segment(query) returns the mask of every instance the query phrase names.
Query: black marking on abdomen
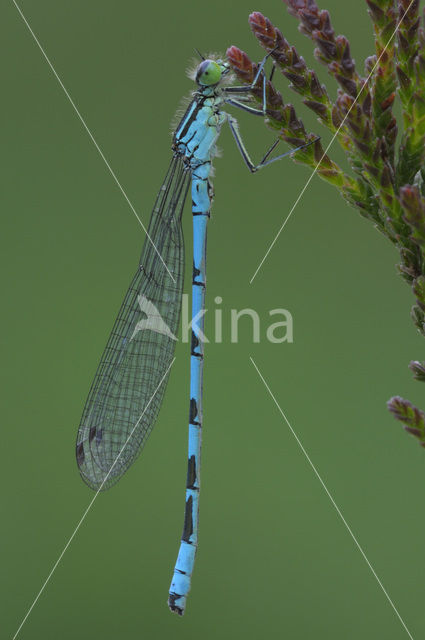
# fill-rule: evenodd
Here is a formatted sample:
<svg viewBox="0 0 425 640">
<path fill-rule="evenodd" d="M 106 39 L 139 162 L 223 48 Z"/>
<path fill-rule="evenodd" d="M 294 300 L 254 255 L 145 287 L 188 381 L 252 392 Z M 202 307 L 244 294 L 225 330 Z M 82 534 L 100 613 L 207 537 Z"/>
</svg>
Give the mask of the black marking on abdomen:
<svg viewBox="0 0 425 640">
<path fill-rule="evenodd" d="M 204 356 L 203 353 L 195 351 L 196 348 L 201 348 L 199 340 L 193 330 L 192 329 L 191 346 L 191 356 L 197 357 L 198 358 L 203 359 Z"/>
<path fill-rule="evenodd" d="M 196 267 L 194 262 L 193 261 L 193 265 L 192 278 L 193 280 L 201 274 L 201 271 Z"/>
<path fill-rule="evenodd" d="M 169 607 L 172 612 L 176 612 L 179 616 L 183 616 L 183 609 L 177 605 L 176 606 L 175 601 L 181 597 L 181 594 L 173 593 L 169 593 L 168 604 Z"/>
<path fill-rule="evenodd" d="M 94 426 L 95 427 L 91 427 L 89 431 L 89 443 L 91 443 L 94 438 L 96 434 L 96 427 Z"/>
<path fill-rule="evenodd" d="M 80 444 L 77 444 L 76 449 L 76 457 L 78 465 L 81 466 L 83 463 L 85 459 L 84 448 L 82 441 Z"/>
<path fill-rule="evenodd" d="M 184 527 L 183 528 L 182 540 L 191 544 L 190 537 L 193 533 L 193 518 L 192 511 L 193 497 L 190 495 L 186 502 L 185 507 Z"/>
<path fill-rule="evenodd" d="M 192 329 L 191 344 L 191 355 L 199 355 L 195 353 L 195 349 L 199 346 L 199 340 L 193 330 Z"/>
<path fill-rule="evenodd" d="M 201 286 L 206 287 L 206 283 L 197 281 L 196 278 L 197 278 L 202 275 L 200 270 L 196 267 L 194 262 L 193 261 L 192 281 L 192 285 Z"/>
<path fill-rule="evenodd" d="M 195 426 L 201 426 L 200 422 L 195 419 L 198 415 L 198 409 L 197 402 L 194 398 L 190 398 L 190 406 L 189 423 Z"/>
<path fill-rule="evenodd" d="M 195 172 L 197 168 L 198 168 L 207 164 L 211 165 L 211 161 L 212 160 L 208 159 L 201 161 L 197 158 L 197 163 L 195 167 L 193 169 L 193 176 L 200 182 L 204 182 L 208 179 L 202 176 L 197 176 Z M 198 183 L 196 183 L 196 188 L 198 191 Z M 191 154 L 190 158 L 192 158 L 194 154 Z"/>
<path fill-rule="evenodd" d="M 198 488 L 194 486 L 197 479 L 196 462 L 196 460 L 195 455 L 192 455 L 188 460 L 187 479 L 187 483 L 186 488 L 189 489 L 196 489 Z"/>
</svg>

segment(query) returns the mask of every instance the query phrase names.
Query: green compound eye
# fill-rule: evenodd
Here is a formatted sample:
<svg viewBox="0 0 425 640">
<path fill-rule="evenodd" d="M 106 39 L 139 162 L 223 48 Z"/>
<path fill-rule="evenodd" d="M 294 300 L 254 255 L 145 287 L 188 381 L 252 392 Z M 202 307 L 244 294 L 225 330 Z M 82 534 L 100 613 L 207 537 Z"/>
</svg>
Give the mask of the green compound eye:
<svg viewBox="0 0 425 640">
<path fill-rule="evenodd" d="M 196 82 L 200 85 L 209 86 L 217 84 L 220 81 L 222 73 L 220 66 L 216 62 L 212 60 L 204 60 L 199 66 L 197 70 L 196 77 Z"/>
</svg>

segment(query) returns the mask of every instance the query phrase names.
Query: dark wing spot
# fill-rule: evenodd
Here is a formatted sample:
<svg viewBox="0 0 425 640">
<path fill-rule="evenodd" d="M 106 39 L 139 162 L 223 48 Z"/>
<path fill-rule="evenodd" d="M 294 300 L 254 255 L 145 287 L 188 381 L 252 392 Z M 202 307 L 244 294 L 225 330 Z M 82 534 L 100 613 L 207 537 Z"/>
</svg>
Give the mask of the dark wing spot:
<svg viewBox="0 0 425 640">
<path fill-rule="evenodd" d="M 84 463 L 85 457 L 83 444 L 82 442 L 76 445 L 76 456 L 77 462 L 80 467 Z"/>
</svg>

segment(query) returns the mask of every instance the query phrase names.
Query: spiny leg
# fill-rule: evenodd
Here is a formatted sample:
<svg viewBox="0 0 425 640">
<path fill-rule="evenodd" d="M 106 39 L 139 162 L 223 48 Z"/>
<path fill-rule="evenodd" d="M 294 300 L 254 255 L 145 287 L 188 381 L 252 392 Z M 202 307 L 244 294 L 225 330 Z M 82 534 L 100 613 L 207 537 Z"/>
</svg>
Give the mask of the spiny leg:
<svg viewBox="0 0 425 640">
<path fill-rule="evenodd" d="M 309 146 L 321 138 L 318 137 L 300 146 L 273 158 L 269 158 L 270 155 L 279 143 L 280 139 L 278 138 L 270 147 L 260 162 L 256 166 L 252 161 L 246 148 L 239 130 L 237 120 L 229 114 L 226 114 L 229 125 L 236 142 L 238 148 L 249 170 L 253 173 L 266 166 L 276 161 L 281 159 Z"/>
<path fill-rule="evenodd" d="M 251 90 L 255 86 L 257 82 L 260 75 L 262 74 L 264 79 L 263 84 L 263 92 L 264 90 L 264 82 L 266 79 L 266 75 L 263 70 L 267 60 L 278 48 L 278 46 L 277 46 L 271 50 L 263 59 L 259 65 L 259 67 L 252 83 L 251 84 Z M 270 82 L 274 74 L 275 65 L 273 63 L 273 67 L 269 80 Z"/>
<path fill-rule="evenodd" d="M 264 114 L 263 110 L 257 109 L 246 104 L 245 104 L 238 99 L 238 100 L 232 98 L 228 98 L 224 101 L 229 105 L 234 106 L 238 108 L 254 115 L 262 116 L 263 118 Z"/>
<path fill-rule="evenodd" d="M 273 59 L 273 64 L 271 72 L 269 78 L 269 82 L 273 82 L 272 81 L 276 68 L 276 64 L 274 60 Z"/>
</svg>

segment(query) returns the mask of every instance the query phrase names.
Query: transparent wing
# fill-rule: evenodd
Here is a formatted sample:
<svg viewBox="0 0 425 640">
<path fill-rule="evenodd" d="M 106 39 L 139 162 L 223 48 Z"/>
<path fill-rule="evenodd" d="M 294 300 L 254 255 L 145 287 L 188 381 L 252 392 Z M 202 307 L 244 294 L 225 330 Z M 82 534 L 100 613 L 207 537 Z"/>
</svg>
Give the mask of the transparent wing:
<svg viewBox="0 0 425 640">
<path fill-rule="evenodd" d="M 123 301 L 99 365 L 85 405 L 77 437 L 76 452 L 77 461 L 83 480 L 94 489 L 106 489 L 117 482 L 139 454 L 156 420 L 162 401 L 175 348 L 175 339 L 180 317 L 184 264 L 184 247 L 181 223 L 182 212 L 190 181 L 190 174 L 179 157 L 174 157 L 171 162 L 166 176 L 155 203 L 148 229 L 149 238 L 145 239 L 139 266 Z M 163 260 L 173 277 L 174 282 L 164 265 Z"/>
</svg>

